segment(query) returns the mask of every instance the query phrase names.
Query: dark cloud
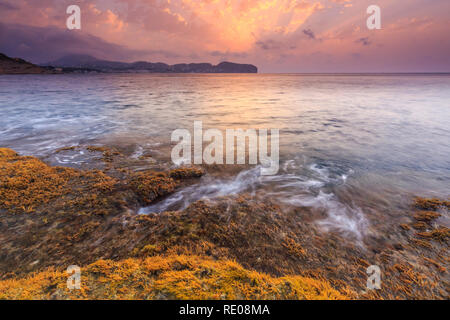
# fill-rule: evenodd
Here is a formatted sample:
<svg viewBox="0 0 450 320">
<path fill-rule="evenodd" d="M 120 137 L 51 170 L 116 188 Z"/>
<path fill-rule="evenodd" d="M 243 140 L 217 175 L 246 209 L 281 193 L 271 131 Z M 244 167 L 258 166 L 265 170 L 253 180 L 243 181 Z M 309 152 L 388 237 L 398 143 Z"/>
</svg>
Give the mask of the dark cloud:
<svg viewBox="0 0 450 320">
<path fill-rule="evenodd" d="M 58 59 L 64 55 L 73 54 L 85 54 L 93 56 L 100 59 L 104 59 L 126 61 L 133 61 L 141 58 L 154 56 L 172 58 L 179 56 L 174 53 L 166 51 L 144 51 L 132 50 L 127 47 L 107 42 L 98 37 L 87 34 L 77 30 L 70 30 L 53 27 L 36 27 L 20 25 L 13 25 L 7 26 L 0 23 L 0 52 L 7 54 L 9 56 L 23 58 L 35 63 L 44 63 Z"/>
<path fill-rule="evenodd" d="M 248 57 L 248 53 L 242 52 L 233 52 L 225 51 L 227 52 L 217 51 L 213 51 L 209 53 L 209 54 L 214 57 L 229 58 L 244 58 Z"/>
<path fill-rule="evenodd" d="M 0 10 L 18 10 L 18 7 L 17 7 L 10 3 L 5 1 L 0 1 Z"/>
<path fill-rule="evenodd" d="M 279 42 L 269 39 L 270 40 L 262 41 L 262 40 L 255 42 L 255 45 L 260 48 L 264 50 L 277 50 L 281 48 L 281 46 Z"/>
<path fill-rule="evenodd" d="M 368 37 L 362 37 L 364 38 L 360 38 L 355 41 L 355 43 L 359 43 L 365 46 L 367 46 L 371 45 L 372 42 L 370 41 Z"/>
<path fill-rule="evenodd" d="M 303 32 L 309 39 L 316 39 L 314 32 L 310 29 L 304 29 Z"/>
</svg>

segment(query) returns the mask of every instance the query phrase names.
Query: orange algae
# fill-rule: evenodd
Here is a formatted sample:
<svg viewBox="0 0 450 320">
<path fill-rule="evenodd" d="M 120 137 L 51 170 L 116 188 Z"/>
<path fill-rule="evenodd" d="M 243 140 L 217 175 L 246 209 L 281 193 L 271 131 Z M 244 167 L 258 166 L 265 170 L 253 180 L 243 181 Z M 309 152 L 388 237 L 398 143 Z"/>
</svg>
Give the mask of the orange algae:
<svg viewBox="0 0 450 320">
<path fill-rule="evenodd" d="M 429 227 L 426 223 L 422 222 L 417 222 L 412 225 L 413 228 L 417 230 L 424 230 L 428 228 Z"/>
<path fill-rule="evenodd" d="M 450 229 L 445 227 L 439 227 L 441 228 L 437 228 L 429 232 L 421 232 L 417 234 L 419 236 L 424 238 L 433 239 L 442 242 L 446 242 L 450 236 Z"/>
<path fill-rule="evenodd" d="M 410 226 L 406 224 L 401 224 L 400 226 L 403 230 L 407 231 L 410 230 Z"/>
<path fill-rule="evenodd" d="M 6 148 L 0 148 L 0 161 L 5 160 L 6 160 L 17 157 L 19 155 L 16 152 L 10 149 Z"/>
<path fill-rule="evenodd" d="M 285 238 L 282 243 L 282 246 L 287 249 L 290 254 L 294 256 L 300 257 L 304 257 L 306 255 L 306 251 L 296 242 L 291 238 Z"/>
<path fill-rule="evenodd" d="M 174 179 L 181 179 L 196 178 L 200 177 L 204 174 L 203 170 L 193 167 L 191 168 L 181 168 L 170 170 L 168 176 Z"/>
<path fill-rule="evenodd" d="M 432 247 L 432 246 L 429 242 L 419 239 L 417 239 L 413 238 L 412 240 L 411 238 L 411 243 L 412 241 L 415 245 L 420 246 L 422 247 L 431 249 Z"/>
<path fill-rule="evenodd" d="M 276 204 L 257 202 L 244 195 L 231 199 L 226 197 L 216 204 L 198 201 L 182 211 L 136 216 L 133 209 L 173 192 L 186 179 L 201 177 L 202 170 L 195 168 L 181 168 L 164 172 L 146 171 L 134 173 L 130 170 L 118 171 L 115 160 L 107 174 L 97 170 L 88 171 L 51 167 L 33 157 L 21 157 L 11 150 L 0 148 L 0 191 L 7 195 L 0 198 L 0 213 L 5 221 L 0 227 L 4 241 L 3 247 L 8 254 L 1 262 L 0 285 L 0 298 L 37 299 L 252 299 L 385 298 L 444 298 L 448 295 L 442 280 L 447 262 L 439 257 L 445 256 L 449 229 L 437 226 L 432 222 L 440 215 L 433 210 L 442 209 L 444 201 L 425 201 L 415 215 L 415 221 L 394 227 L 417 231 L 399 232 L 400 239 L 390 243 L 375 256 L 348 245 L 340 235 L 319 233 L 301 218 L 310 211 L 300 209 L 293 214 L 284 213 Z M 365 269 L 372 264 L 380 264 L 386 273 L 381 290 L 364 293 L 367 276 Z M 82 272 L 82 290 L 69 292 L 66 288 L 67 275 L 62 268 L 70 264 L 86 265 Z M 417 257 L 422 263 L 409 265 L 403 257 Z M 37 212 L 43 214 L 11 215 L 11 213 Z M 26 182 L 6 184 L 2 181 L 22 180 Z M 92 148 L 92 152 L 105 152 L 99 147 Z M 7 275 L 11 269 L 18 275 Z M 59 269 L 43 269 L 55 265 Z M 95 243 L 101 238 L 101 246 Z M 37 270 L 41 273 L 26 273 Z"/>
<path fill-rule="evenodd" d="M 203 170 L 196 168 L 179 168 L 166 172 L 157 172 L 149 170 L 140 172 L 133 174 L 130 180 L 130 185 L 132 189 L 139 197 L 139 201 L 144 204 L 148 204 L 152 202 L 157 198 L 172 193 L 179 184 L 178 180 L 193 178 L 197 178 L 203 175 Z"/>
<path fill-rule="evenodd" d="M 442 207 L 445 207 L 450 208 L 450 201 L 440 200 L 436 198 L 428 198 L 416 197 L 414 200 L 414 206 L 418 208 L 424 210 L 432 210 L 434 211 Z"/>
<path fill-rule="evenodd" d="M 424 260 L 434 266 L 440 271 L 438 272 L 442 272 L 442 273 L 446 272 L 446 268 L 442 266 L 436 261 L 432 259 L 425 257 L 423 257 Z"/>
<path fill-rule="evenodd" d="M 409 264 L 395 264 L 392 268 L 393 271 L 397 272 L 399 277 L 402 282 L 410 284 L 415 283 L 421 285 L 423 285 L 425 277 L 423 275 L 413 271 L 413 270 Z"/>
<path fill-rule="evenodd" d="M 38 159 L 31 157 L 21 157 L 15 154 L 12 150 L 2 149 L 0 153 L 0 207 L 7 209 L 14 213 L 23 212 L 32 212 L 39 206 L 48 202 L 57 197 L 61 196 L 67 192 L 65 188 L 72 177 L 76 174 L 74 170 L 66 168 L 49 167 Z"/>
<path fill-rule="evenodd" d="M 96 146 L 88 146 L 86 149 L 91 152 L 101 152 L 103 157 L 103 161 L 106 162 L 111 162 L 113 161 L 115 156 L 121 155 L 121 154 L 117 149 L 113 148 L 104 147 Z"/>
<path fill-rule="evenodd" d="M 149 204 L 157 198 L 173 192 L 180 179 L 200 177 L 204 172 L 195 168 L 179 168 L 166 173 L 160 172 L 147 171 L 136 173 L 129 173 L 121 180 L 112 177 L 99 170 L 77 170 L 70 168 L 50 166 L 38 159 L 33 157 L 20 156 L 11 149 L 0 148 L 0 208 L 7 209 L 10 213 L 53 212 L 69 212 L 81 214 L 93 214 L 106 215 L 123 211 L 128 201 L 133 207 L 137 203 Z M 101 151 L 105 161 L 109 161 L 118 151 L 103 147 L 86 147 L 90 151 Z"/>
<path fill-rule="evenodd" d="M 438 212 L 432 211 L 419 211 L 414 214 L 414 219 L 424 222 L 428 222 L 428 223 L 437 218 L 441 216 Z"/>
<path fill-rule="evenodd" d="M 0 299 L 334 299 L 349 299 L 346 295 L 337 291 L 325 280 L 299 276 L 273 277 L 269 275 L 246 269 L 239 264 L 231 260 L 217 260 L 207 257 L 187 255 L 162 256 L 148 257 L 144 259 L 131 258 L 117 262 L 110 260 L 99 260 L 94 263 L 82 268 L 81 289 L 69 291 L 66 287 L 67 275 L 63 272 L 51 268 L 39 273 L 34 273 L 22 278 L 9 279 L 0 281 Z"/>
<path fill-rule="evenodd" d="M 164 173 L 159 173 L 151 171 L 146 171 L 137 173 L 131 178 L 130 185 L 132 189 L 139 197 L 140 202 L 145 204 L 149 204 L 157 198 L 168 194 L 174 191 L 176 185 L 175 181 Z"/>
<path fill-rule="evenodd" d="M 98 170 L 84 171 L 61 167 L 52 167 L 33 157 L 18 156 L 11 150 L 3 150 L 0 155 L 0 207 L 12 213 L 50 212 L 65 212 L 81 214 L 86 213 L 103 215 L 121 206 L 120 198 L 113 196 L 118 181 Z"/>
</svg>

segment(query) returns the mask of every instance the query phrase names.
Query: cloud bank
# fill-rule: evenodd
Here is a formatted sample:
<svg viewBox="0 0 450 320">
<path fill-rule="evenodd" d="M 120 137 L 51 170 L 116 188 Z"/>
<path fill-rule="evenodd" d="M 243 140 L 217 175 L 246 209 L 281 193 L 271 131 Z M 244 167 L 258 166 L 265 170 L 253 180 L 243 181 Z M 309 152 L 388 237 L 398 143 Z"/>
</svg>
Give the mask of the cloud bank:
<svg viewBox="0 0 450 320">
<path fill-rule="evenodd" d="M 382 11 L 382 30 L 370 30 L 366 28 L 367 6 L 374 3 L 367 0 L 139 0 L 77 0 L 82 12 L 82 31 L 65 31 L 66 9 L 73 1 L 65 0 L 0 0 L 0 52 L 29 59 L 34 62 L 43 62 L 53 60 L 67 53 L 78 53 L 94 55 L 99 58 L 126 61 L 140 60 L 163 61 L 168 63 L 189 62 L 208 62 L 215 63 L 225 60 L 256 64 L 262 72 L 416 72 L 420 71 L 439 72 L 450 71 L 450 39 L 448 33 L 450 2 L 446 0 L 414 0 L 402 1 L 376 0 Z"/>
</svg>

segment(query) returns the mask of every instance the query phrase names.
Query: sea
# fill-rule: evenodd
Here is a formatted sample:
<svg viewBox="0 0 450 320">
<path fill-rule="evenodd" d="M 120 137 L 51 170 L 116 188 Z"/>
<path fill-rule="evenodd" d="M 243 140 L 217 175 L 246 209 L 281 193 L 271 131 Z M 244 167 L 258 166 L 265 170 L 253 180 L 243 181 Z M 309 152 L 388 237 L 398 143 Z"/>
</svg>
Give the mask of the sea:
<svg viewBox="0 0 450 320">
<path fill-rule="evenodd" d="M 0 75 L 0 147 L 10 148 L 24 155 L 34 155 L 54 165 L 82 167 L 91 160 L 82 152 L 65 156 L 55 151 L 66 146 L 105 145 L 121 146 L 130 151 L 130 157 L 137 157 L 148 152 L 166 161 L 169 166 L 176 167 L 171 161 L 171 135 L 175 129 L 193 130 L 194 121 L 202 121 L 203 129 L 279 129 L 279 169 L 277 175 L 261 176 L 259 164 L 210 172 L 192 185 L 180 189 L 170 196 L 150 206 L 139 210 L 139 214 L 156 213 L 168 210 L 181 210 L 198 200 L 212 201 L 244 194 L 256 201 L 275 202 L 285 209 L 312 208 L 319 213 L 310 220 L 326 231 L 336 231 L 359 240 L 381 231 L 384 225 L 402 221 L 410 215 L 412 199 L 417 196 L 448 198 L 450 194 L 450 75 L 444 74 L 65 74 L 61 75 Z"/>
</svg>

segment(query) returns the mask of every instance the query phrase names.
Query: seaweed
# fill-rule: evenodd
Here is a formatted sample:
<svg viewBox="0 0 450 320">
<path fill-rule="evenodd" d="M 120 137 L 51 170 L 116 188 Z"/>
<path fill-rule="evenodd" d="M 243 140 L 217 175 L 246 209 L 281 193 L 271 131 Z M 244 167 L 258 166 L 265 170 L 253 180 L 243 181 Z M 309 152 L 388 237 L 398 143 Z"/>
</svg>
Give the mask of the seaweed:
<svg viewBox="0 0 450 320">
<path fill-rule="evenodd" d="M 450 236 L 450 229 L 445 227 L 440 227 L 428 232 L 421 232 L 417 234 L 419 236 L 423 238 L 432 239 L 436 240 L 440 242 L 446 242 Z"/>
<path fill-rule="evenodd" d="M 438 209 L 443 207 L 450 208 L 450 201 L 440 200 L 436 198 L 428 198 L 416 197 L 414 200 L 414 206 L 417 208 L 424 210 L 432 210 L 434 211 Z"/>
<path fill-rule="evenodd" d="M 449 231 L 447 227 L 436 227 L 436 219 L 444 213 L 447 202 L 435 199 L 415 200 L 414 220 L 408 224 L 387 226 L 395 234 L 392 239 L 372 237 L 359 247 L 345 237 L 333 232 L 325 233 L 312 222 L 310 208 L 298 208 L 292 213 L 269 201 L 262 202 L 249 195 L 223 197 L 213 202 L 198 201 L 181 211 L 144 215 L 137 215 L 139 207 L 153 202 L 202 176 L 204 170 L 194 167 L 162 171 L 146 170 L 138 172 L 116 167 L 117 161 L 110 162 L 108 171 L 53 167 L 34 157 L 24 157 L 9 149 L 0 148 L 0 233 L 5 254 L 0 261 L 0 298 L 35 299 L 281 299 L 335 299 L 354 298 L 375 299 L 444 298 L 448 296 L 444 282 L 438 280 L 445 272 L 446 262 L 439 257 L 446 256 Z M 67 276 L 63 269 L 69 264 L 84 266 L 82 291 L 68 291 L 66 285 Z M 383 269 L 383 287 L 376 291 L 365 292 L 368 265 L 380 265 Z M 101 152 L 106 159 L 119 156 L 122 165 L 130 163 L 111 148 L 90 147 L 90 152 Z M 413 265 L 406 262 L 407 257 L 420 262 Z"/>
<path fill-rule="evenodd" d="M 441 214 L 437 212 L 433 211 L 419 211 L 414 214 L 414 219 L 418 221 L 429 223 L 433 220 L 441 216 Z"/>
<path fill-rule="evenodd" d="M 176 184 L 174 180 L 163 173 L 159 173 L 151 171 L 147 171 L 136 173 L 130 180 L 130 186 L 134 192 L 138 195 L 139 201 L 145 205 L 149 204 L 157 198 L 161 196 L 167 195 L 171 193 L 175 190 Z"/>
<path fill-rule="evenodd" d="M 239 264 L 231 260 L 216 260 L 202 256 L 171 255 L 148 257 L 144 259 L 128 259 L 119 261 L 105 260 L 99 260 L 81 269 L 82 279 L 80 290 L 70 290 L 66 288 L 67 275 L 62 271 L 58 271 L 53 268 L 21 278 L 14 278 L 0 281 L 0 299 L 302 299 L 330 299 L 335 300 L 350 299 L 347 295 L 336 290 L 324 279 L 316 279 L 300 276 L 273 277 L 269 275 L 246 269 Z"/>
</svg>

